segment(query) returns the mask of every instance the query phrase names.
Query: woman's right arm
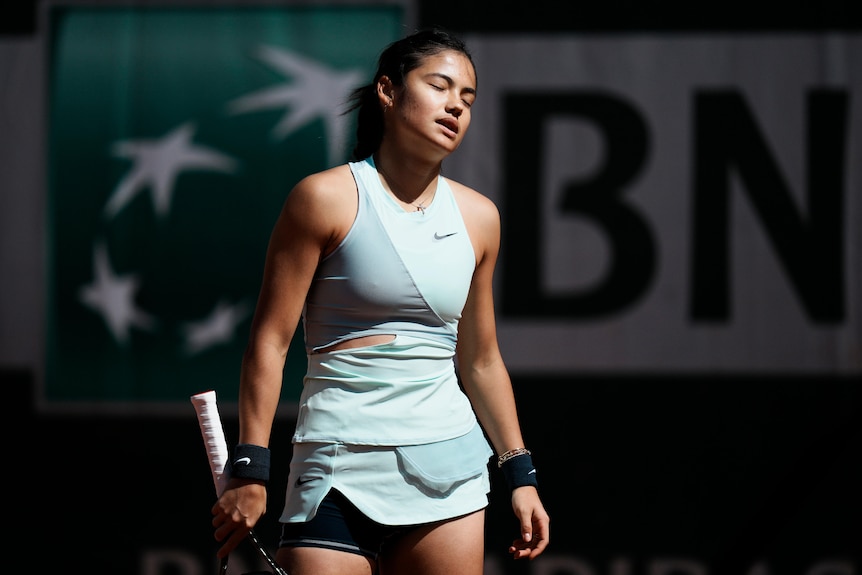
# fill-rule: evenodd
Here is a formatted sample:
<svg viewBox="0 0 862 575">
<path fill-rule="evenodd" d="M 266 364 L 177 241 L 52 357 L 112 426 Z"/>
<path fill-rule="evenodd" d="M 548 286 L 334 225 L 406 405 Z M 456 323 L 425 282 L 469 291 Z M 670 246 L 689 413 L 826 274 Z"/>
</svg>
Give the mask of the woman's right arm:
<svg viewBox="0 0 862 575">
<path fill-rule="evenodd" d="M 352 221 L 340 196 L 345 195 L 343 174 L 336 168 L 304 178 L 289 194 L 273 229 L 268 246 L 262 283 L 247 347 L 242 360 L 239 393 L 239 443 L 268 447 L 272 428 L 281 392 L 283 371 L 287 353 L 300 321 L 302 308 L 320 258 L 333 249 L 345 232 L 344 225 Z M 223 558 L 240 543 L 266 510 L 266 486 L 263 481 L 233 478 L 213 508 L 215 537 L 224 543 L 217 554 Z M 353 185 L 352 176 L 347 184 Z"/>
</svg>

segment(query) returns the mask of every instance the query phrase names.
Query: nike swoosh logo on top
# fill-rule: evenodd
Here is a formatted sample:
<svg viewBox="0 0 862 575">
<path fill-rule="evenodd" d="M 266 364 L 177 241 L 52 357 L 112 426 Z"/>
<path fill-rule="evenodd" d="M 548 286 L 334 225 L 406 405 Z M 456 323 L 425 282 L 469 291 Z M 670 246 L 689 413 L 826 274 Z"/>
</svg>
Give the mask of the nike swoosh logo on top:
<svg viewBox="0 0 862 575">
<path fill-rule="evenodd" d="M 533 469 L 529 472 L 528 471 L 528 475 L 531 474 L 535 474 L 537 470 Z"/>
<path fill-rule="evenodd" d="M 296 481 L 294 486 L 298 487 L 314 480 L 318 478 L 314 477 L 310 477 L 306 478 L 301 476 Z"/>
<path fill-rule="evenodd" d="M 250 465 L 251 461 L 250 457 L 243 457 L 234 461 L 233 464 L 236 465 L 241 463 L 245 465 Z"/>
<path fill-rule="evenodd" d="M 458 233 L 456 230 L 455 232 L 451 232 L 442 234 L 439 232 L 435 232 L 434 237 L 434 239 L 439 240 L 452 236 Z"/>
</svg>

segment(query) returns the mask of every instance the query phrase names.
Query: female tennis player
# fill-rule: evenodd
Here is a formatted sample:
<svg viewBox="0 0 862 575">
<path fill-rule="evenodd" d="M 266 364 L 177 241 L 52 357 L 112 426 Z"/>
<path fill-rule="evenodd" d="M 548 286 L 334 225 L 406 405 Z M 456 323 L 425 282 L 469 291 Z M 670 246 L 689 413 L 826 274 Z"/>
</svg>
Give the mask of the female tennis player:
<svg viewBox="0 0 862 575">
<path fill-rule="evenodd" d="M 353 92 L 350 110 L 359 113 L 353 161 L 303 178 L 290 192 L 272 232 L 259 299 L 241 371 L 239 398 L 239 441 L 230 458 L 230 482 L 213 508 L 215 533 L 221 558 L 242 541 L 266 511 L 270 456 L 269 445 L 289 345 L 302 320 L 308 365 L 295 428 L 277 560 L 291 575 L 482 575 L 484 559 L 484 523 L 490 485 L 489 458 L 511 491 L 511 504 L 520 529 L 508 550 L 515 559 L 536 559 L 549 543 L 549 517 L 539 497 L 531 454 L 523 443 L 511 382 L 497 343 L 492 281 L 501 238 L 499 211 L 489 198 L 442 175 L 442 161 L 458 148 L 466 134 L 477 95 L 477 73 L 465 43 L 443 30 L 423 30 L 395 42 L 382 51 L 372 83 Z"/>
</svg>

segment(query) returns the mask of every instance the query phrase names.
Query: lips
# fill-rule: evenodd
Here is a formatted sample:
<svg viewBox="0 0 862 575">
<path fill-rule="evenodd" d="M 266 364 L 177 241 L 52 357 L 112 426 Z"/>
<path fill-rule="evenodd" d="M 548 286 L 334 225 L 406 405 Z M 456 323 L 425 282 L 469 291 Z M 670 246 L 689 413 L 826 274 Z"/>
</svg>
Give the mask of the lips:
<svg viewBox="0 0 862 575">
<path fill-rule="evenodd" d="M 459 125 L 456 119 L 450 118 L 442 118 L 437 121 L 437 123 L 445 127 L 451 131 L 456 134 L 459 132 Z"/>
</svg>

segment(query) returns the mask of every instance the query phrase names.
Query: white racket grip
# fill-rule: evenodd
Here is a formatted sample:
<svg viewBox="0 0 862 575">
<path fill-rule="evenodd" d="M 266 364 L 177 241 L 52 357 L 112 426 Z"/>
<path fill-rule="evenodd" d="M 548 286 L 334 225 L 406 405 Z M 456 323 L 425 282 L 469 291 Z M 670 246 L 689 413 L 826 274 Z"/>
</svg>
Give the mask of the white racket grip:
<svg viewBox="0 0 862 575">
<path fill-rule="evenodd" d="M 225 472 L 229 454 L 218 410 L 215 390 L 211 390 L 190 396 L 197 415 L 199 425 L 205 445 L 217 496 L 221 495 L 226 485 L 228 478 Z"/>
</svg>

